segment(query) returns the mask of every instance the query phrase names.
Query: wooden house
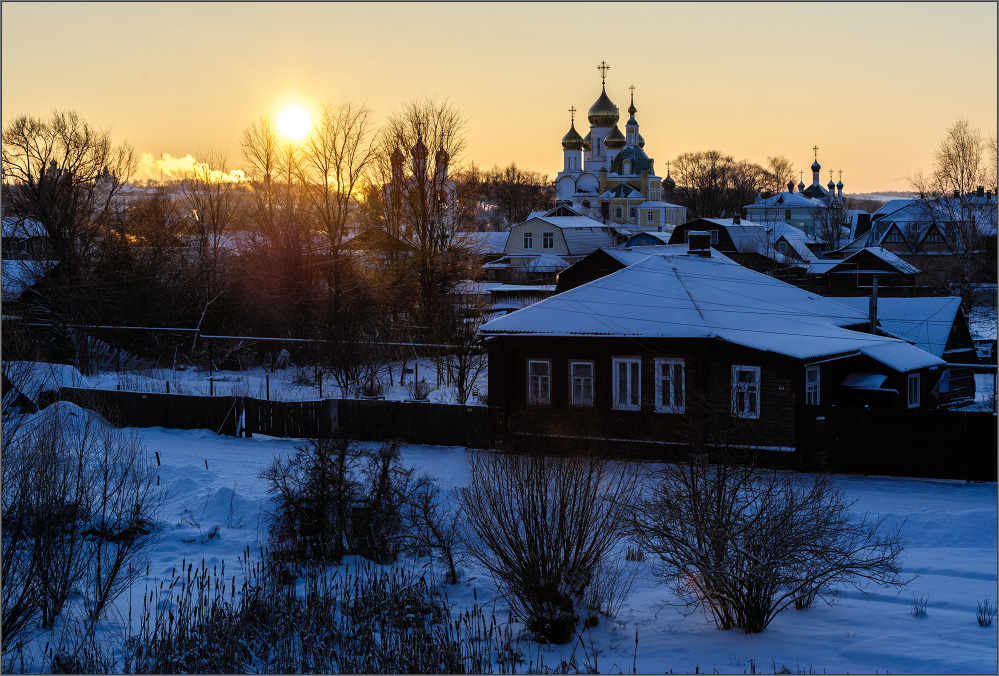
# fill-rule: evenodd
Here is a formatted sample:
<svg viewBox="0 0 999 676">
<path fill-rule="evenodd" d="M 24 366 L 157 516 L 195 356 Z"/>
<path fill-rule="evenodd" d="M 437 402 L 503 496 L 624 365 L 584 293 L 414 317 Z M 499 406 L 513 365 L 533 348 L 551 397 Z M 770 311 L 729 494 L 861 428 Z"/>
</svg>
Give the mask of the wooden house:
<svg viewBox="0 0 999 676">
<path fill-rule="evenodd" d="M 798 408 L 812 404 L 864 405 L 905 409 L 933 406 L 932 392 L 945 361 L 900 339 L 866 333 L 867 313 L 757 273 L 713 253 L 702 235 L 692 237 L 689 251 L 646 255 L 641 261 L 481 326 L 489 358 L 489 404 L 501 408 L 511 434 L 552 430 L 556 433 L 680 445 L 737 435 L 741 445 L 780 449 L 793 447 Z"/>
</svg>

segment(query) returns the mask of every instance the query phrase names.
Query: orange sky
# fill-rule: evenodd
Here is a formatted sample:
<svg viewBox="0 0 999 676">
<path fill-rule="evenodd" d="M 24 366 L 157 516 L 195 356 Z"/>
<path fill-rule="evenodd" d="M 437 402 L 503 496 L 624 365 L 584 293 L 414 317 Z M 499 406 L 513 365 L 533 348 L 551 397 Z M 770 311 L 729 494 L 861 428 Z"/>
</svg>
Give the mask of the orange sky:
<svg viewBox="0 0 999 676">
<path fill-rule="evenodd" d="M 320 102 L 365 101 L 380 120 L 412 96 L 441 95 L 469 116 L 466 157 L 485 168 L 512 163 L 554 175 L 562 165 L 560 139 L 568 128 L 570 105 L 584 112 L 580 130 L 585 133 L 585 112 L 600 93 L 597 63 L 608 61 L 607 92 L 624 113 L 628 105 L 628 85 L 634 84 L 638 121 L 658 171 L 680 152 L 715 149 L 763 164 L 769 155 L 783 154 L 807 174 L 817 144 L 825 183 L 828 169 L 841 170 L 846 193 L 907 189 L 906 176 L 929 167 L 937 140 L 957 117 L 966 117 L 987 135 L 995 134 L 997 115 L 997 3 L 427 3 L 2 3 L 2 116 L 5 124 L 16 114 L 46 115 L 54 108 L 74 108 L 93 123 L 112 126 L 116 139 L 131 142 L 138 153 L 184 157 L 222 148 L 234 166 L 241 165 L 240 132 L 260 116 L 296 102 L 310 108 Z"/>
</svg>

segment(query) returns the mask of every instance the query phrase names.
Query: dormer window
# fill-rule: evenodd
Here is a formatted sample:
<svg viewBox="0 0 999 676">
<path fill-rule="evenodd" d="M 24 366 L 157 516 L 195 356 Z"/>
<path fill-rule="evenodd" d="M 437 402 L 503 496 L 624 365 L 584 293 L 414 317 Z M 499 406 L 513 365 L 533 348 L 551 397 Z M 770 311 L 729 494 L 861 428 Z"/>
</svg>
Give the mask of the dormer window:
<svg viewBox="0 0 999 676">
<path fill-rule="evenodd" d="M 625 161 L 623 164 L 622 168 L 623 174 L 628 175 L 632 174 L 631 169 L 631 165 L 630 161 Z"/>
</svg>

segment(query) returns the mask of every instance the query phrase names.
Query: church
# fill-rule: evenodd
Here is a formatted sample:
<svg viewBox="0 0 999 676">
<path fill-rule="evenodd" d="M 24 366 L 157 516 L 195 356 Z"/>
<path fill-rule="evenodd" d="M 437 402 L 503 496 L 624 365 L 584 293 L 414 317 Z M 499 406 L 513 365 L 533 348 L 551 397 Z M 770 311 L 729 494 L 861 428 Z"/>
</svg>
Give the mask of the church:
<svg viewBox="0 0 999 676">
<path fill-rule="evenodd" d="M 618 126 L 620 116 L 619 109 L 606 94 L 606 72 L 610 67 L 604 62 L 597 68 L 601 72 L 602 92 L 588 111 L 589 132 L 583 138 L 574 127 L 575 108 L 570 108 L 570 128 L 562 140 L 564 166 L 555 179 L 556 204 L 570 207 L 579 213 L 606 224 L 618 224 L 631 231 L 670 231 L 677 225 L 686 221 L 686 208 L 669 202 L 675 183 L 668 173 L 665 181 L 655 173 L 654 160 L 645 153 L 645 138 L 640 134 L 634 101 L 634 86 L 630 86 L 631 100 L 628 110 L 630 115 L 623 135 Z"/>
</svg>

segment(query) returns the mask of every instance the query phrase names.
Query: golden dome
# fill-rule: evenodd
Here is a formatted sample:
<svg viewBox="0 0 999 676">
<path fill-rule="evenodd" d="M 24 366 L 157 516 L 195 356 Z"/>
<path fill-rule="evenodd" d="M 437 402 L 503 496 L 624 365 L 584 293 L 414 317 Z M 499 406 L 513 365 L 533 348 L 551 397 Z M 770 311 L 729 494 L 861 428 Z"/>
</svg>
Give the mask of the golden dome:
<svg viewBox="0 0 999 676">
<path fill-rule="evenodd" d="M 626 138 L 615 125 L 609 134 L 605 137 L 604 144 L 607 149 L 612 150 L 623 148 L 626 143 Z"/>
<path fill-rule="evenodd" d="M 616 125 L 619 119 L 619 112 L 618 108 L 609 98 L 606 94 L 605 87 L 602 86 L 602 91 L 600 96 L 590 108 L 588 112 L 588 119 L 591 125 L 605 127 Z"/>
<path fill-rule="evenodd" d="M 562 140 L 563 149 L 568 150 L 582 150 L 584 145 L 584 140 L 575 129 L 573 122 L 569 131 L 565 135 Z"/>
</svg>

